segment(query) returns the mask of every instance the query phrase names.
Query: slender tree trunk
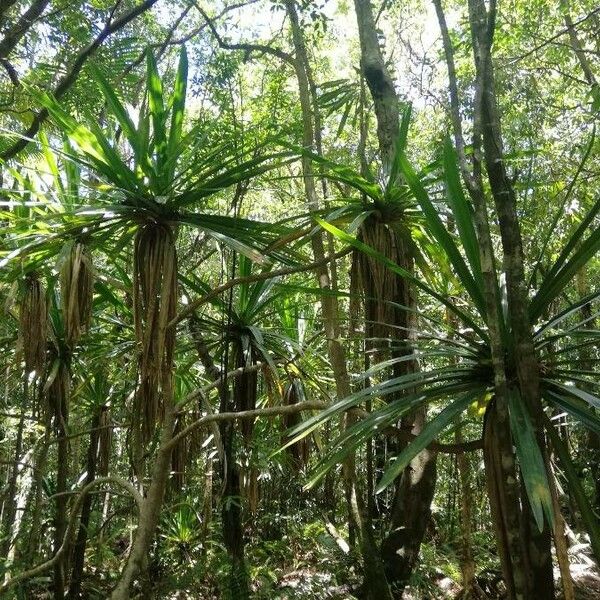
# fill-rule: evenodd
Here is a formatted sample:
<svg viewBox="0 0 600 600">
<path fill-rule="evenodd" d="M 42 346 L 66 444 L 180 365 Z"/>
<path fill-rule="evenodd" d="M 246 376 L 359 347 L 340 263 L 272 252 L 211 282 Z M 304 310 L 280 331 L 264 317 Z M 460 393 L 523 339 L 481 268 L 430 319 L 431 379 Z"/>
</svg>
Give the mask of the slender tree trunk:
<svg viewBox="0 0 600 600">
<path fill-rule="evenodd" d="M 88 538 L 88 530 L 90 519 L 93 496 L 89 493 L 83 501 L 78 534 L 74 546 L 71 578 L 68 596 L 70 600 L 77 600 L 81 595 L 81 589 L 86 547 Z M 103 408 L 102 406 L 94 416 L 91 422 L 91 431 L 86 463 L 86 477 L 83 485 L 87 485 L 95 479 L 100 432 L 98 428 L 100 424 L 100 415 Z"/>
<path fill-rule="evenodd" d="M 171 400 L 165 404 L 160 444 L 153 466 L 151 481 L 146 495 L 141 506 L 138 525 L 129 556 L 118 583 L 111 595 L 111 600 L 128 600 L 130 596 L 130 589 L 135 577 L 140 573 L 146 562 L 148 553 L 158 524 L 163 500 L 169 476 L 172 448 L 170 444 L 174 429 L 176 408 Z"/>
<path fill-rule="evenodd" d="M 359 535 L 364 571 L 366 597 L 375 600 L 385 600 L 391 598 L 384 571 L 377 550 L 371 527 L 365 521 L 365 509 L 362 494 L 357 488 L 357 482 L 354 458 L 350 457 L 344 462 L 343 471 L 351 521 Z M 294 47 L 296 54 L 294 66 L 298 82 L 299 95 L 303 118 L 303 145 L 311 150 L 315 143 L 314 123 L 308 72 L 310 67 L 294 0 L 285 0 L 287 12 L 291 22 Z M 339 399 L 349 396 L 351 391 L 347 370 L 345 352 L 340 341 L 339 315 L 337 301 L 334 295 L 325 293 L 320 298 L 322 317 L 328 348 L 328 353 L 336 385 L 336 394 Z M 309 158 L 303 156 L 302 163 L 304 186 L 309 210 L 314 211 L 318 209 L 318 198 L 315 186 L 312 163 Z M 326 256 L 322 232 L 318 232 L 310 238 L 315 260 L 322 260 Z M 327 265 L 323 266 L 316 270 L 319 287 L 326 292 L 331 291 L 331 281 Z M 346 417 L 346 426 L 350 425 L 351 419 Z"/>
</svg>

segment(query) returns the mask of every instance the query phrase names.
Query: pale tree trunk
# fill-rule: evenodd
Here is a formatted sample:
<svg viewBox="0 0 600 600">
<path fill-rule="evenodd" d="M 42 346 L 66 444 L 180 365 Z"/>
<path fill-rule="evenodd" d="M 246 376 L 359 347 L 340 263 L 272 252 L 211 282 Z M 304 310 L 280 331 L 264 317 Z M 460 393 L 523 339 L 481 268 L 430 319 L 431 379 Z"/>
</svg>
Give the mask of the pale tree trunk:
<svg viewBox="0 0 600 600">
<path fill-rule="evenodd" d="M 171 393 L 167 393 L 169 399 L 164 408 L 164 414 L 159 448 L 153 466 L 150 484 L 146 495 L 141 505 L 138 524 L 128 559 L 119 581 L 111 595 L 111 600 L 128 600 L 130 596 L 130 589 L 135 579 L 139 575 L 146 563 L 149 549 L 159 522 L 161 508 L 169 476 L 172 446 L 170 442 L 173 436 L 176 409 L 171 397 Z"/>
<path fill-rule="evenodd" d="M 366 513 L 361 490 L 357 488 L 358 484 L 353 455 L 344 461 L 343 468 L 347 499 L 350 507 L 350 515 L 359 537 L 361 552 L 363 560 L 365 591 L 367 598 L 374 600 L 385 600 L 391 598 L 390 593 L 371 527 L 365 520 Z M 303 145 L 308 149 L 313 149 L 315 145 L 314 112 L 316 108 L 312 106 L 309 78 L 310 67 L 294 0 L 284 0 L 291 25 L 295 54 L 294 67 L 298 83 L 299 96 L 303 118 Z M 320 297 L 322 318 L 328 347 L 328 353 L 335 381 L 337 398 L 341 399 L 350 396 L 351 390 L 347 370 L 345 352 L 340 340 L 339 309 L 336 297 L 332 294 L 326 293 Z M 309 210 L 316 211 L 319 206 L 312 163 L 308 157 L 303 157 L 302 162 L 304 187 Z M 311 237 L 314 260 L 319 261 L 326 257 L 325 247 L 322 233 L 318 232 Z M 332 288 L 330 275 L 326 263 L 316 270 L 319 287 L 326 292 L 330 292 Z M 352 419 L 346 416 L 346 426 L 350 425 Z"/>
</svg>

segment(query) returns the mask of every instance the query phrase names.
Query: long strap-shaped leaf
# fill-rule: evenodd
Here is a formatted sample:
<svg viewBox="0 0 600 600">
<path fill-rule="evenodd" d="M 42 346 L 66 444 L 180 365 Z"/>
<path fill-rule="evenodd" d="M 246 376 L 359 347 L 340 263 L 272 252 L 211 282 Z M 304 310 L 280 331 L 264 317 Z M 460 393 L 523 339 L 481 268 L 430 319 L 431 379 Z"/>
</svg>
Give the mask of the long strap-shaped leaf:
<svg viewBox="0 0 600 600">
<path fill-rule="evenodd" d="M 94 65 L 90 64 L 89 69 L 101 92 L 107 104 L 111 114 L 116 118 L 122 130 L 133 150 L 139 162 L 139 144 L 140 138 L 135 126 L 126 109 L 120 101 L 111 85 L 98 68 Z"/>
<path fill-rule="evenodd" d="M 156 158 L 156 168 L 159 186 L 164 186 L 167 182 L 167 174 L 165 170 L 167 159 L 166 111 L 164 106 L 163 89 L 162 82 L 158 70 L 155 58 L 150 48 L 147 52 L 147 82 L 148 104 L 152 120 Z"/>
<path fill-rule="evenodd" d="M 565 212 L 565 207 L 577 180 L 584 167 L 586 162 L 589 157 L 594 146 L 596 130 L 594 123 L 591 136 L 582 158 L 562 200 L 561 204 L 556 211 L 554 218 L 545 236 L 537 259 L 529 280 L 529 286 L 530 288 L 535 280 L 536 275 L 540 270 L 542 262 L 545 256 L 548 245 L 555 232 L 558 225 Z M 564 250 L 566 257 L 570 251 L 567 245 Z M 560 264 L 558 260 L 556 264 Z"/>
<path fill-rule="evenodd" d="M 551 526 L 554 516 L 551 496 L 547 476 L 545 462 L 535 436 L 531 418 L 518 390 L 514 388 L 509 391 L 509 409 L 511 429 L 522 476 L 533 515 L 540 532 L 544 530 L 544 515 Z"/>
<path fill-rule="evenodd" d="M 567 412 L 584 426 L 600 435 L 600 418 L 594 413 L 593 413 L 585 403 L 575 398 L 559 394 L 550 389 L 544 391 L 544 396 L 553 404 L 559 408 Z"/>
<path fill-rule="evenodd" d="M 447 192 L 447 198 L 455 219 L 460 239 L 467 258 L 471 266 L 471 270 L 479 288 L 483 289 L 481 266 L 478 240 L 476 235 L 473 218 L 473 209 L 465 197 L 461 183 L 457 163 L 456 153 L 448 136 L 445 141 L 443 161 Z"/>
<path fill-rule="evenodd" d="M 545 383 L 550 384 L 553 389 L 557 389 L 563 394 L 579 398 L 595 408 L 600 410 L 600 399 L 594 395 L 573 385 L 564 385 L 552 380 L 548 380 L 544 378 L 541 380 Z"/>
<path fill-rule="evenodd" d="M 478 283 L 466 264 L 451 236 L 442 222 L 439 215 L 430 199 L 428 194 L 416 173 L 404 155 L 400 159 L 400 170 L 423 212 L 430 232 L 441 246 L 452 264 L 462 284 L 471 297 L 476 307 L 483 319 L 487 320 L 482 284 Z"/>
<path fill-rule="evenodd" d="M 424 372 L 410 373 L 360 390 L 338 401 L 318 414 L 308 419 L 288 432 L 290 439 L 284 447 L 290 446 L 305 437 L 332 417 L 350 409 L 354 407 L 367 397 L 377 398 L 386 396 L 418 387 L 456 380 L 466 373 L 466 370 L 444 368 Z M 412 398 L 422 396 L 422 391 L 418 394 L 407 395 L 402 399 L 408 402 Z"/>
<path fill-rule="evenodd" d="M 366 418 L 358 421 L 340 435 L 331 445 L 331 450 L 318 464 L 312 472 L 310 481 L 304 486 L 307 490 L 320 480 L 330 468 L 342 461 L 345 457 L 378 432 L 397 423 L 399 419 L 421 406 L 449 396 L 455 396 L 464 393 L 467 389 L 469 394 L 475 397 L 483 393 L 485 388 L 478 387 L 479 391 L 473 392 L 471 383 L 456 383 L 419 391 L 419 392 L 406 395 L 369 414 Z M 417 443 L 414 456 L 430 443 L 435 436 L 435 434 L 419 449 L 418 437 L 409 444 Z"/>
<path fill-rule="evenodd" d="M 84 155 L 92 162 L 94 167 L 104 175 L 111 183 L 129 191 L 134 191 L 138 189 L 138 182 L 135 176 L 122 160 L 97 126 L 91 130 L 78 122 L 60 106 L 58 102 L 47 94 L 41 94 L 32 92 L 53 118 Z M 71 158 L 76 161 L 83 162 L 75 153 Z"/>
<path fill-rule="evenodd" d="M 171 101 L 172 106 L 171 111 L 171 123 L 169 135 L 167 152 L 169 173 L 168 180 L 172 181 L 175 174 L 175 166 L 176 162 L 175 158 L 179 151 L 178 147 L 181 139 L 184 117 L 187 86 L 188 68 L 188 60 L 185 45 L 182 45 L 178 68 Z"/>
<path fill-rule="evenodd" d="M 402 450 L 402 451 L 386 470 L 383 475 L 376 488 L 377 493 L 381 492 L 391 484 L 410 463 L 415 456 L 424 449 L 460 414 L 467 409 L 470 404 L 485 391 L 485 387 L 480 387 L 463 395 L 446 407 L 437 415 L 427 422 L 420 434 Z"/>
<path fill-rule="evenodd" d="M 592 508 L 579 479 L 578 473 L 570 459 L 568 451 L 564 444 L 560 439 L 550 420 L 546 419 L 545 425 L 553 447 L 555 449 L 568 481 L 570 490 L 573 494 L 575 498 L 590 537 L 591 546 L 597 563 L 600 564 L 600 523 Z"/>
<path fill-rule="evenodd" d="M 600 228 L 596 228 L 585 241 L 581 242 L 591 224 L 600 211 L 600 198 L 598 198 L 569 240 L 563 249 L 560 255 L 550 270 L 545 276 L 541 286 L 530 303 L 530 318 L 533 323 L 540 317 L 550 304 L 572 280 L 573 276 L 600 250 Z M 578 248 L 568 260 L 569 255 L 578 244 Z"/>
<path fill-rule="evenodd" d="M 534 339 L 538 339 L 545 331 L 554 327 L 588 304 L 600 297 L 600 290 L 587 296 L 572 304 L 541 326 L 534 334 Z"/>
</svg>

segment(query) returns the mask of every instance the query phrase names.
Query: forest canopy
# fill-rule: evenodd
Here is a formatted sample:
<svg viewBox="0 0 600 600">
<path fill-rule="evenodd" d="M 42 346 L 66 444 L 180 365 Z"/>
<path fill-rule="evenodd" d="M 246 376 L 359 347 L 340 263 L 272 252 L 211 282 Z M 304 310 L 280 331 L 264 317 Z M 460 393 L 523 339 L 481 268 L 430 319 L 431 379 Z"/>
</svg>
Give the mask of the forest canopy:
<svg viewBox="0 0 600 600">
<path fill-rule="evenodd" d="M 360 599 L 569 600 L 600 598 L 600 131 L 600 8 L 592 1 L 400 0 L 5 0 L 0 3 L 0 353 L 3 378 L 0 402 L 0 598 Z"/>
</svg>

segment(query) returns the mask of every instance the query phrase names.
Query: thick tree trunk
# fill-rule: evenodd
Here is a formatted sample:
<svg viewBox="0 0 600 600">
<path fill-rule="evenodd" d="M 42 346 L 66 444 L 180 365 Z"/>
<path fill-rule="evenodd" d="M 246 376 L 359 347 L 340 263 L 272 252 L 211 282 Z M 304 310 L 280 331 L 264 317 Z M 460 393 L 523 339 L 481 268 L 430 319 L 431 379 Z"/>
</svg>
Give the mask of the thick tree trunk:
<svg viewBox="0 0 600 600">
<path fill-rule="evenodd" d="M 377 132 L 382 162 L 387 172 L 390 168 L 394 155 L 395 144 L 399 133 L 399 103 L 393 80 L 388 71 L 381 51 L 371 4 L 371 0 L 355 0 L 354 4 L 358 24 L 361 52 L 361 68 L 372 96 L 374 102 L 377 119 Z"/>
<path fill-rule="evenodd" d="M 401 599 L 403 591 L 417 563 L 420 547 L 425 535 L 431 516 L 431 504 L 435 490 L 437 471 L 436 453 L 425 449 L 412 460 L 409 467 L 403 472 L 396 485 L 396 491 L 390 517 L 390 531 L 382 543 L 382 552 L 388 580 L 393 587 L 395 596 Z M 426 412 L 424 408 L 415 412 L 411 417 L 412 425 L 411 433 L 418 435 L 421 431 L 425 422 Z"/>
<path fill-rule="evenodd" d="M 526 549 L 521 539 L 520 524 L 519 490 L 508 417 L 508 412 L 506 400 L 497 396 L 487 407 L 484 423 L 484 460 L 486 472 L 486 484 L 498 550 L 508 597 L 511 600 L 518 600 L 528 598 L 527 589 Z"/>
<path fill-rule="evenodd" d="M 528 314 L 528 295 L 524 270 L 523 250 L 514 189 L 505 167 L 500 122 L 497 106 L 491 48 L 493 40 L 495 13 L 488 14 L 483 0 L 469 0 L 469 11 L 475 54 L 476 69 L 481 79 L 481 128 L 486 168 L 499 222 L 506 280 L 509 322 L 514 342 L 514 357 L 516 372 L 521 399 L 529 411 L 542 453 L 547 452 L 542 420 L 542 408 L 539 384 L 539 366 L 533 342 L 532 329 Z M 526 539 L 528 565 L 531 575 L 528 579 L 529 596 L 542 600 L 554 598 L 554 587 L 551 548 L 551 533 L 548 525 L 539 531 L 525 495 L 524 494 L 522 531 Z"/>
<path fill-rule="evenodd" d="M 397 484 L 390 522 L 390 530 L 382 546 L 382 554 L 389 583 L 393 584 L 396 596 L 400 597 L 416 563 L 419 551 L 429 520 L 436 480 L 436 454 L 425 451 L 416 456 L 404 472 Z M 399 130 L 399 99 L 381 51 L 370 0 L 354 0 L 361 47 L 361 68 L 373 99 L 377 123 L 377 132 L 382 163 L 388 174 L 394 157 Z M 397 327 L 392 327 L 391 338 L 398 347 L 392 351 L 396 357 L 413 351 L 409 344 L 412 338 L 411 331 L 415 325 L 413 312 L 400 309 L 393 309 L 393 317 L 384 321 Z M 410 272 L 415 271 L 410 246 L 400 233 L 389 231 L 395 238 L 391 246 L 397 256 L 389 256 Z M 415 307 L 415 296 L 410 284 L 397 276 L 392 276 L 398 281 L 384 286 L 395 288 L 397 292 L 392 300 L 402 306 Z M 366 328 L 376 334 L 377 328 L 373 325 L 382 318 L 377 313 L 385 313 L 387 309 L 376 306 L 377 302 L 383 303 L 388 299 L 383 295 L 374 300 L 365 299 L 365 312 L 371 325 Z M 426 415 L 426 408 L 422 408 L 406 419 L 402 426 L 417 434 L 422 430 Z M 398 364 L 394 371 L 395 376 L 404 375 L 418 368 L 416 361 L 407 361 Z M 374 274 L 381 266 L 373 265 L 368 270 Z M 394 224 L 376 224 L 377 227 L 393 228 Z"/>
<path fill-rule="evenodd" d="M 490 341 L 495 397 L 487 408 L 484 429 L 484 460 L 486 468 L 486 481 L 499 553 L 508 596 L 512 600 L 528 597 L 528 549 L 521 540 L 520 531 L 521 504 L 508 413 L 508 392 L 506 356 L 494 253 L 488 218 L 488 211 L 482 176 L 481 153 L 483 114 L 482 108 L 485 85 L 485 70 L 481 68 L 479 45 L 474 41 L 475 60 L 477 68 L 474 109 L 472 167 L 468 166 L 462 129 L 453 49 L 448 31 L 441 0 L 433 0 L 441 31 L 449 78 L 450 113 L 462 177 L 474 206 L 474 220 L 478 239 L 483 282 L 486 319 Z M 482 35 L 488 35 L 491 24 L 485 19 Z M 472 18 L 474 13 L 472 3 L 470 4 Z"/>
</svg>

